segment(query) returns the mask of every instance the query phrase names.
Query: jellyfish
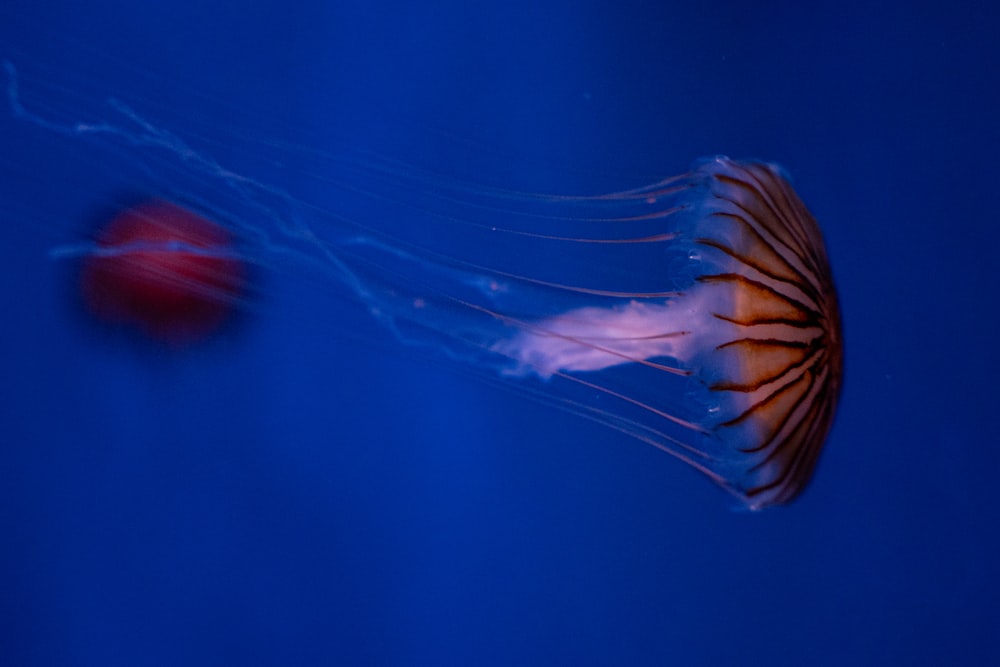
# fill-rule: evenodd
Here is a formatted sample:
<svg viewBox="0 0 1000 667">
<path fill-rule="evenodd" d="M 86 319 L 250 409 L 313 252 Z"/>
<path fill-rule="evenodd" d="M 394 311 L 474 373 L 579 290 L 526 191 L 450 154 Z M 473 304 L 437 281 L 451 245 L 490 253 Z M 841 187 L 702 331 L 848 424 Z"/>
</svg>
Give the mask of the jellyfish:
<svg viewBox="0 0 1000 667">
<path fill-rule="evenodd" d="M 808 482 L 832 423 L 841 383 L 842 347 L 837 299 L 819 226 L 776 166 L 756 161 L 737 161 L 721 156 L 701 161 L 685 179 L 698 193 L 685 195 L 694 220 L 684 234 L 699 267 L 689 287 L 673 294 L 623 293 L 519 326 L 513 335 L 495 344 L 498 351 L 517 362 L 517 373 L 559 374 L 612 395 L 640 410 L 704 438 L 700 447 L 670 436 L 656 443 L 709 476 L 752 509 L 785 503 L 797 496 Z M 654 398 L 640 399 L 620 388 L 587 379 L 596 373 L 628 365 L 648 375 L 673 374 L 695 378 L 712 406 L 693 422 L 680 418 Z M 675 235 L 655 242 L 677 242 Z M 610 244 L 636 239 L 612 239 Z"/>
<path fill-rule="evenodd" d="M 702 473 L 752 511 L 790 502 L 808 485 L 834 418 L 842 376 L 842 340 L 837 298 L 820 228 L 779 167 L 765 162 L 716 156 L 697 161 L 687 172 L 643 187 L 595 195 L 539 194 L 474 183 L 411 166 L 375 153 L 322 154 L 298 175 L 331 192 L 336 205 L 322 205 L 257 176 L 228 166 L 207 151 L 120 101 L 97 105 L 106 116 L 98 120 L 66 120 L 35 111 L 20 95 L 16 69 L 8 62 L 8 107 L 12 116 L 41 130 L 66 135 L 109 151 L 125 171 L 150 177 L 157 194 L 229 229 L 243 261 L 268 269 L 289 265 L 319 274 L 331 291 L 362 305 L 399 343 L 426 349 L 526 395 L 597 422 L 660 449 Z M 84 242 L 55 250 L 58 256 L 90 256 L 100 249 Z M 264 151 L 279 144 L 257 143 Z"/>
<path fill-rule="evenodd" d="M 110 323 L 138 328 L 147 336 L 172 346 L 181 347 L 199 342 L 220 329 L 245 290 L 244 271 L 239 258 L 227 254 L 228 236 L 224 229 L 176 205 L 156 200 L 140 202 L 119 213 L 100 232 L 97 239 L 98 249 L 89 254 L 82 268 L 80 286 L 84 301 L 95 317 Z"/>
</svg>

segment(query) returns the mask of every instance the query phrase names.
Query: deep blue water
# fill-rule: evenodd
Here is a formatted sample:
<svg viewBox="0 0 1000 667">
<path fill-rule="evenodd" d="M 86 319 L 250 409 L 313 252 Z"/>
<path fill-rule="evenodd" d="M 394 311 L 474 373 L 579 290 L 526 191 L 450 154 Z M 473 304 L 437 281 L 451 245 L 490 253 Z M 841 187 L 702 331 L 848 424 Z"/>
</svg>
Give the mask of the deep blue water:
<svg viewBox="0 0 1000 667">
<path fill-rule="evenodd" d="M 985 3 L 805 3 L 533 2 L 201 3 L 11 2 L 0 10 L 0 56 L 16 68 L 22 103 L 65 129 L 78 122 L 134 128 L 109 97 L 234 171 L 335 214 L 364 218 L 366 212 L 321 186 L 323 157 L 363 152 L 513 191 L 599 192 L 639 185 L 685 170 L 694 158 L 717 153 L 774 160 L 784 166 L 823 227 L 840 294 L 847 345 L 847 376 L 837 421 L 809 490 L 790 506 L 754 514 L 731 511 L 728 497 L 689 468 L 627 437 L 507 390 L 387 337 L 360 307 L 342 299 L 314 266 L 258 267 L 255 299 L 225 336 L 186 351 L 171 351 L 93 324 L 75 298 L 75 264 L 50 253 L 87 235 L 103 210 L 136 188 L 160 187 L 225 208 L 232 195 L 175 162 L 133 158 L 134 149 L 101 132 L 58 133 L 0 112 L 0 299 L 5 317 L 0 412 L 0 665 L 442 665 L 995 664 L 1000 646 L 1000 547 L 994 482 L 1000 459 L 994 416 L 998 373 L 994 204 L 1000 92 L 997 13 Z M 408 220 L 380 220 L 386 229 L 405 230 Z"/>
</svg>

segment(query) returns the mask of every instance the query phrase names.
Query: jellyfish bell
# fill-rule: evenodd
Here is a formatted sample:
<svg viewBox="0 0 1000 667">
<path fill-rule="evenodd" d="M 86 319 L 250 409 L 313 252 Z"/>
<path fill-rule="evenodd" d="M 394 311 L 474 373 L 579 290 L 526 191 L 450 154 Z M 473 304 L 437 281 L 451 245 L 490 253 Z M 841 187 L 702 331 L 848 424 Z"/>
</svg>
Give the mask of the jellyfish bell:
<svg viewBox="0 0 1000 667">
<path fill-rule="evenodd" d="M 309 162 L 289 180 L 330 194 L 323 203 L 231 166 L 122 102 L 94 107 L 87 123 L 46 117 L 20 97 L 15 68 L 8 63 L 8 106 L 13 116 L 38 128 L 90 143 L 112 156 L 117 171 L 165 181 L 144 186 L 189 204 L 194 213 L 226 226 L 247 265 L 315 272 L 333 292 L 363 306 L 399 343 L 422 347 L 524 394 L 608 426 L 661 449 L 703 473 L 752 509 L 788 503 L 807 485 L 833 419 L 841 378 L 842 352 L 837 301 L 819 227 L 778 168 L 765 163 L 717 157 L 697 162 L 689 172 L 644 187 L 594 196 L 538 194 L 472 184 L 372 153 L 327 154 L 273 140 L 244 147 L 269 165 Z M 215 128 L 212 146 L 226 144 L 226 128 Z M 271 149 L 286 152 L 269 160 Z M 247 143 L 246 135 L 227 139 Z"/>
</svg>

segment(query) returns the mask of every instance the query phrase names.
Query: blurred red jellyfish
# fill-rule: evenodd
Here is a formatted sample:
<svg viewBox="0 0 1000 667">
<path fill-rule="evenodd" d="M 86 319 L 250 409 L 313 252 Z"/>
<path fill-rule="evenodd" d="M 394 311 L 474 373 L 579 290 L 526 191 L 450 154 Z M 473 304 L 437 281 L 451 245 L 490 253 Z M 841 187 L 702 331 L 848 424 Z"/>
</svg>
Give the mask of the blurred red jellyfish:
<svg viewBox="0 0 1000 667">
<path fill-rule="evenodd" d="M 198 342 L 218 331 L 230 317 L 245 288 L 245 265 L 233 252 L 231 236 L 222 227 L 178 205 L 160 200 L 148 200 L 122 212 L 98 233 L 96 250 L 87 257 L 82 270 L 81 289 L 85 303 L 97 318 L 110 323 L 136 327 L 150 337 L 173 346 L 182 346 Z"/>
</svg>

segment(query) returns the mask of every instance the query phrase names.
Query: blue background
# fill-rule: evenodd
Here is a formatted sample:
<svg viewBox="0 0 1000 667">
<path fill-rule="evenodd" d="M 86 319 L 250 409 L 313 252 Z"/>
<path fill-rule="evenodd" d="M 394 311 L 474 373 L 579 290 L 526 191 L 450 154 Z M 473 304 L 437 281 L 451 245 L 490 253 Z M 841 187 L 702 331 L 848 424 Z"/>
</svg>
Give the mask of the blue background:
<svg viewBox="0 0 1000 667">
<path fill-rule="evenodd" d="M 310 162 L 307 149 L 268 144 L 270 160 L 253 149 L 275 140 L 330 151 L 369 147 L 411 163 L 449 166 L 468 180 L 534 190 L 596 192 L 648 182 L 685 169 L 693 158 L 724 152 L 783 164 L 822 224 L 837 277 L 847 338 L 847 377 L 840 412 L 815 478 L 804 496 L 787 508 L 756 514 L 729 512 L 729 500 L 703 478 L 651 448 L 380 339 L 362 311 L 293 271 L 260 276 L 261 301 L 223 338 L 177 354 L 87 322 L 74 299 L 73 273 L 51 250 L 85 234 L 94 215 L 130 178 L 109 164 L 106 144 L 85 142 L 0 115 L 0 250 L 3 372 L 0 374 L 0 665 L 626 664 L 995 664 L 999 650 L 996 206 L 1000 25 L 988 2 L 6 2 L 0 11 L 0 55 L 17 65 L 25 104 L 60 120 L 95 119 L 93 102 L 113 94 L 233 168 L 337 210 L 315 182 L 296 183 L 297 162 Z M 142 176 L 194 188 L 170 172 Z"/>
</svg>

